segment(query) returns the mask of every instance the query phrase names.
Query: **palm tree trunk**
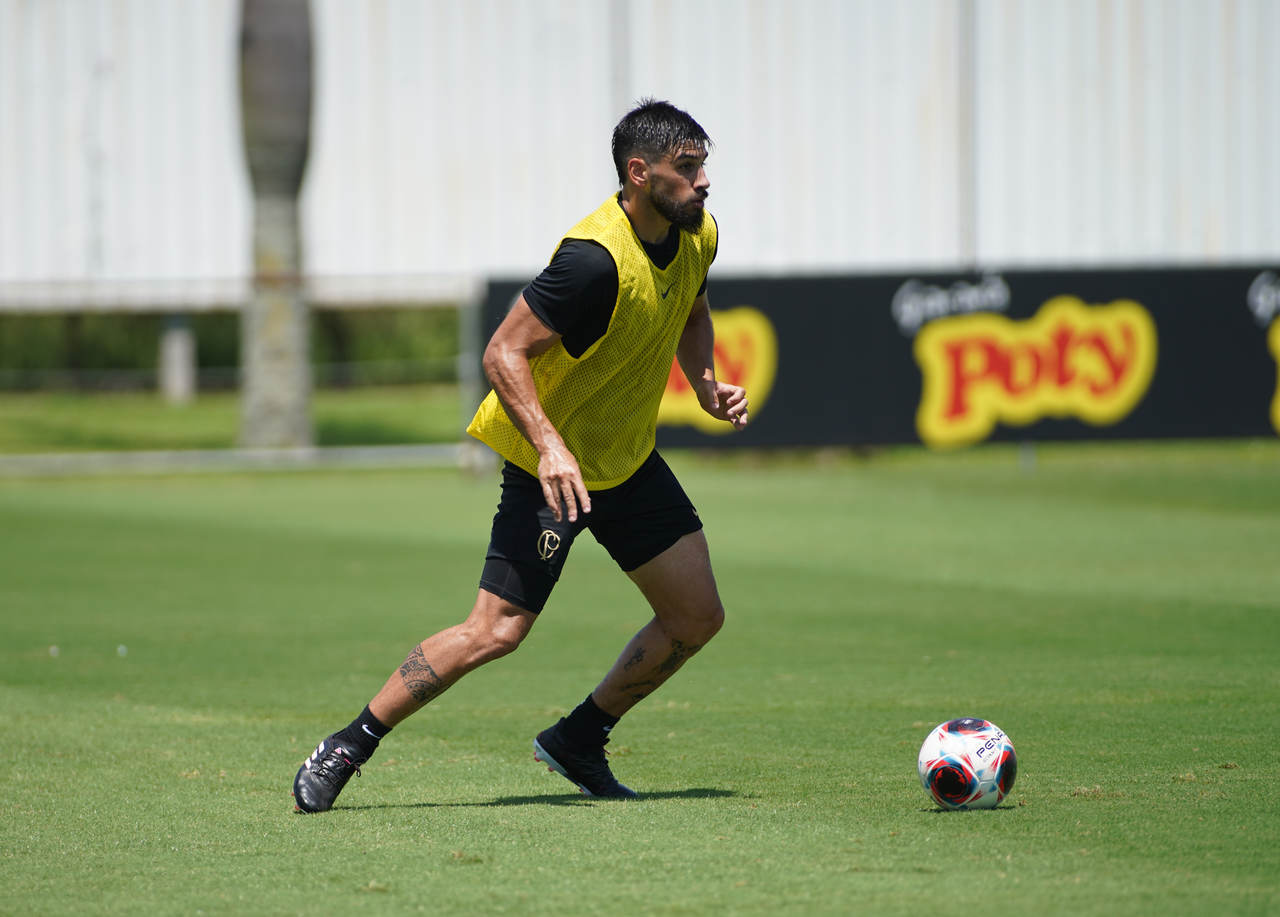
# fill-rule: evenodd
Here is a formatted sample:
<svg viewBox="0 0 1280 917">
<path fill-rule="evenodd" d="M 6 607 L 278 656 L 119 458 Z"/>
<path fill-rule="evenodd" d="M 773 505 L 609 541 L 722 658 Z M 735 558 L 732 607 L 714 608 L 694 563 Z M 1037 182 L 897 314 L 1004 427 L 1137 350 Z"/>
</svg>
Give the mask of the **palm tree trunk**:
<svg viewBox="0 0 1280 917">
<path fill-rule="evenodd" d="M 253 447 L 301 447 L 313 444 L 310 410 L 311 383 L 308 311 L 302 290 L 298 198 L 308 154 L 311 100 L 311 30 L 308 0 L 242 0 L 241 51 L 241 99 L 245 147 L 254 193 L 254 291 L 242 314 L 242 445 Z"/>
</svg>

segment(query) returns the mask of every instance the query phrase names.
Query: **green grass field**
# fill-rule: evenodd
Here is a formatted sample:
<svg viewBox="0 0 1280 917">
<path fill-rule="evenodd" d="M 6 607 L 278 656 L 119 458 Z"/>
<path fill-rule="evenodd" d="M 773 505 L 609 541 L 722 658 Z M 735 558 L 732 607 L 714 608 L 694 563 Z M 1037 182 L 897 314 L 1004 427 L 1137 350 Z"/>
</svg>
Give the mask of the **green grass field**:
<svg viewBox="0 0 1280 917">
<path fill-rule="evenodd" d="M 816 914 L 1273 914 L 1280 911 L 1280 442 L 1041 447 L 1032 465 L 1015 449 L 991 447 L 942 456 L 897 449 L 863 460 L 671 458 L 706 522 L 729 623 L 715 642 L 614 731 L 614 771 L 647 797 L 635 802 L 590 801 L 531 761 L 530 737 L 582 698 L 646 614 L 638 594 L 589 537 L 576 545 L 563 583 L 524 648 L 465 680 L 393 734 L 329 814 L 295 815 L 288 790 L 295 769 L 320 738 L 352 717 L 416 641 L 470 608 L 497 486 L 449 470 L 0 479 L 0 693 L 7 727 L 0 773 L 0 912 L 11 913 Z M 929 726 L 960 714 L 992 718 L 1016 742 L 1021 770 L 1009 805 L 990 812 L 939 813 L 915 778 L 915 754 Z"/>
<path fill-rule="evenodd" d="M 0 454 L 108 451 L 222 449 L 236 445 L 239 432 L 241 403 L 237 392 L 201 392 L 193 402 L 183 405 L 168 404 L 153 392 L 81 393 L 70 392 L 0 393 Z M 449 383 L 398 386 L 315 389 L 311 399 L 316 445 L 331 446 L 455 442 L 461 434 L 463 423 L 457 386 Z"/>
</svg>

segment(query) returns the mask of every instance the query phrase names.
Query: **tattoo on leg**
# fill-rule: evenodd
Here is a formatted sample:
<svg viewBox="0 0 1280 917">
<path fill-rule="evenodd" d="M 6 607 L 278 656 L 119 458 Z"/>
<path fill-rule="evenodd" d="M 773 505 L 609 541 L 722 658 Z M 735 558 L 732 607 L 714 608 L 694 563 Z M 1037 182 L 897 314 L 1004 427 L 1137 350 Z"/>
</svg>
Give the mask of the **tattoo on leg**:
<svg viewBox="0 0 1280 917">
<path fill-rule="evenodd" d="M 425 704 L 444 690 L 446 686 L 428 662 L 425 660 L 421 645 L 417 645 L 399 668 L 399 673 L 406 689 L 414 700 L 421 704 Z"/>
<path fill-rule="evenodd" d="M 652 680 L 646 680 L 630 683 L 622 686 L 620 690 L 627 693 L 631 699 L 638 701 L 642 700 L 655 690 L 658 686 L 658 683 Z"/>
<path fill-rule="evenodd" d="M 677 640 L 672 640 L 672 653 L 659 667 L 659 672 L 668 674 L 675 671 L 690 657 L 703 647 L 700 645 L 685 644 Z"/>
<path fill-rule="evenodd" d="M 643 647 L 638 647 L 635 652 L 628 661 L 624 664 L 623 669 L 625 670 L 629 670 L 644 660 L 645 656 L 645 651 Z"/>
<path fill-rule="evenodd" d="M 656 669 L 655 677 L 631 682 L 621 686 L 619 690 L 626 692 L 633 700 L 640 701 L 649 695 L 690 657 L 703 647 L 702 645 L 686 644 L 677 640 L 671 640 L 672 652 Z M 638 648 L 635 653 L 622 668 L 627 671 L 639 663 L 645 656 L 643 648 Z"/>
</svg>

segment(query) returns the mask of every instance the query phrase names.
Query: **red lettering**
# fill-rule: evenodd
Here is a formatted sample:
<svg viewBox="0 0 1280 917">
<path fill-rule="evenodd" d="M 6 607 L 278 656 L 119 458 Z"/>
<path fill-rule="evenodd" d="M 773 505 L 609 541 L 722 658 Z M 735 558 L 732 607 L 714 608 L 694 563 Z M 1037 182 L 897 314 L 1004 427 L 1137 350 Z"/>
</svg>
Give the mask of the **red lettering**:
<svg viewBox="0 0 1280 917">
<path fill-rule="evenodd" d="M 1142 305 L 1125 299 L 1092 308 L 1075 297 L 1061 296 L 1048 301 L 1035 317 L 1021 322 L 983 313 L 929 322 L 918 334 L 914 349 L 925 379 L 917 422 L 922 439 L 932 445 L 955 445 L 985 438 L 999 421 L 1022 426 L 1043 417 L 1077 417 L 1095 425 L 1115 423 L 1136 405 L 1147 389 L 1154 370 L 1157 344 L 1154 323 Z"/>
<path fill-rule="evenodd" d="M 752 366 L 757 359 L 756 344 L 751 335 L 740 332 L 735 339 L 715 341 L 713 357 L 716 369 L 717 378 L 735 385 L 742 385 L 749 379 Z M 678 395 L 693 391 L 681 368 L 677 359 L 673 361 L 666 385 L 666 392 L 672 395 Z"/>
<path fill-rule="evenodd" d="M 1101 395 L 1113 390 L 1127 374 L 1134 355 L 1135 341 L 1133 328 L 1126 323 L 1118 328 L 1125 345 L 1123 352 L 1113 352 L 1111 344 L 1106 335 L 1096 331 L 1085 336 L 1081 340 L 1094 348 L 1107 366 L 1109 378 L 1090 382 L 1089 387 L 1094 394 Z"/>
<path fill-rule="evenodd" d="M 1065 389 L 1071 384 L 1075 377 L 1075 371 L 1067 355 L 1071 349 L 1074 333 L 1070 326 L 1063 323 L 1051 334 L 1052 350 L 1054 357 L 1055 374 L 1054 379 L 1056 385 L 1060 388 Z"/>
<path fill-rule="evenodd" d="M 949 342 L 944 346 L 950 367 L 951 383 L 950 389 L 951 397 L 945 412 L 945 417 L 952 418 L 966 415 L 969 411 L 969 386 L 987 379 L 1003 375 L 1004 354 L 996 342 L 989 340 L 970 338 Z M 970 352 L 985 360 L 979 369 L 972 366 L 973 361 L 967 357 Z"/>
</svg>

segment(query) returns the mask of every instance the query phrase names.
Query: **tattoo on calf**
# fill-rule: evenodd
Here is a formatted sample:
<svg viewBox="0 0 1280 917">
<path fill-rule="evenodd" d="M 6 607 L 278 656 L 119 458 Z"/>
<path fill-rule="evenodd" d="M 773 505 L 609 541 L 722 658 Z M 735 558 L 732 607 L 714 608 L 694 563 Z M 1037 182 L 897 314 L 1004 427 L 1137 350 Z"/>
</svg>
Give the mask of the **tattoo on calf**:
<svg viewBox="0 0 1280 917">
<path fill-rule="evenodd" d="M 658 686 L 658 683 L 652 680 L 646 680 L 630 683 L 622 686 L 620 690 L 626 692 L 631 699 L 637 701 L 642 700 L 655 690 Z"/>
<path fill-rule="evenodd" d="M 672 653 L 656 668 L 655 677 L 636 681 L 621 686 L 620 690 L 627 692 L 633 700 L 642 700 L 651 693 L 690 657 L 703 647 L 702 645 L 686 644 L 677 640 L 672 640 Z M 643 648 L 638 648 L 635 653 L 624 666 L 624 670 L 629 670 L 643 659 L 645 654 Z"/>
<path fill-rule="evenodd" d="M 446 686 L 443 681 L 425 659 L 421 645 L 414 648 L 398 670 L 406 689 L 414 700 L 421 704 L 425 704 L 444 690 Z"/>
<path fill-rule="evenodd" d="M 643 647 L 638 647 L 628 661 L 624 664 L 623 669 L 625 670 L 629 670 L 643 661 L 645 657 L 645 651 Z"/>
<path fill-rule="evenodd" d="M 658 671 L 661 673 L 670 674 L 678 668 L 690 657 L 703 647 L 701 645 L 685 644 L 677 640 L 672 640 L 672 653 L 659 667 Z"/>
</svg>

